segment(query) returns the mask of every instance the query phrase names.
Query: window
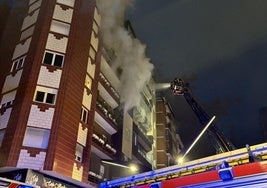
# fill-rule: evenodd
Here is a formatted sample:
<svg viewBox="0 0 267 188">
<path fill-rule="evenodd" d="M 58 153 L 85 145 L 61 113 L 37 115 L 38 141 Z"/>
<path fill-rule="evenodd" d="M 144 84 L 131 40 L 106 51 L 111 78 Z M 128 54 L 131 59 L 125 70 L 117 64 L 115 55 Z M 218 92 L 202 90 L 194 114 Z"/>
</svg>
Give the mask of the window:
<svg viewBox="0 0 267 188">
<path fill-rule="evenodd" d="M 11 71 L 12 72 L 19 69 L 23 67 L 24 62 L 25 58 L 25 57 L 26 56 L 22 57 L 14 61 L 12 66 Z"/>
<path fill-rule="evenodd" d="M 46 92 L 37 91 L 37 92 L 36 96 L 35 101 L 42 102 L 44 101 L 45 93 Z"/>
<path fill-rule="evenodd" d="M 75 160 L 80 161 L 78 162 L 82 162 L 83 150 L 83 146 L 77 143 L 76 145 Z"/>
<path fill-rule="evenodd" d="M 45 52 L 45 54 L 44 58 L 43 63 L 46 64 L 59 67 L 62 67 L 63 65 L 64 56 L 61 54 L 59 54 L 51 52 Z"/>
<path fill-rule="evenodd" d="M 62 66 L 63 58 L 63 56 L 61 55 L 56 55 L 55 58 L 54 65 L 60 67 Z"/>
<path fill-rule="evenodd" d="M 93 30 L 96 35 L 97 35 L 98 31 L 98 27 L 94 19 L 93 24 Z"/>
<path fill-rule="evenodd" d="M 105 167 L 102 165 L 100 165 L 100 170 L 99 174 L 102 176 L 104 176 Z"/>
<path fill-rule="evenodd" d="M 88 110 L 83 107 L 82 106 L 81 113 L 81 117 L 80 118 L 82 122 L 87 123 L 88 121 Z"/>
<path fill-rule="evenodd" d="M 90 46 L 89 52 L 89 56 L 90 56 L 92 60 L 95 60 L 96 53 L 92 46 Z"/>
<path fill-rule="evenodd" d="M 51 53 L 47 52 L 45 53 L 44 64 L 50 64 L 51 65 L 53 61 L 53 56 L 55 56 Z"/>
<path fill-rule="evenodd" d="M 36 102 L 40 102 L 44 103 L 53 104 L 55 103 L 55 94 L 47 93 L 41 91 L 37 91 L 36 93 L 35 100 Z"/>
<path fill-rule="evenodd" d="M 46 102 L 46 103 L 53 104 L 54 104 L 54 102 L 55 94 L 53 94 L 47 93 Z"/>
<path fill-rule="evenodd" d="M 3 129 L 1 130 L 0 131 L 0 147 L 1 147 L 5 133 L 5 130 Z"/>
<path fill-rule="evenodd" d="M 50 31 L 61 34 L 68 36 L 69 34 L 70 28 L 70 24 L 64 23 L 60 21 L 54 20 L 52 20 L 51 24 Z"/>
<path fill-rule="evenodd" d="M 37 128 L 31 127 L 27 127 L 27 128 L 24 139 L 23 144 L 23 146 L 27 146 L 32 147 L 45 149 L 49 146 L 48 145 L 50 134 L 50 130 Z"/>
<path fill-rule="evenodd" d="M 12 103 L 12 101 L 9 101 L 5 104 L 8 106 L 10 106 Z"/>
<path fill-rule="evenodd" d="M 92 80 L 86 73 L 85 82 L 85 86 L 89 89 L 91 89 L 92 84 Z"/>
<path fill-rule="evenodd" d="M 4 108 L 6 105 L 6 103 L 3 103 L 1 106 L 1 108 Z"/>
<path fill-rule="evenodd" d="M 18 61 L 14 61 L 16 62 L 13 62 L 13 64 L 11 72 L 15 71 L 17 69 Z"/>
<path fill-rule="evenodd" d="M 23 66 L 24 60 L 24 56 L 22 59 L 21 57 L 18 61 L 18 68 L 21 68 Z"/>
</svg>

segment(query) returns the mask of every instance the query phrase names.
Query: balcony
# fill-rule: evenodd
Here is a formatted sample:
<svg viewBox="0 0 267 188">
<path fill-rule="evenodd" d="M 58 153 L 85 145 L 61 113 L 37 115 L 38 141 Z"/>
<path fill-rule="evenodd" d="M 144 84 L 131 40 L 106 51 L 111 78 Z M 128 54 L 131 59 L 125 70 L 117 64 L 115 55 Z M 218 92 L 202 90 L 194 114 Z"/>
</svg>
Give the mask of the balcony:
<svg viewBox="0 0 267 188">
<path fill-rule="evenodd" d="M 108 104 L 99 96 L 99 97 L 97 100 L 96 105 L 97 107 L 95 115 L 95 122 L 96 122 L 107 132 L 111 135 L 117 132 L 118 128 L 117 127 L 118 123 L 116 118 L 116 114 Z"/>
<path fill-rule="evenodd" d="M 115 134 L 117 132 L 117 128 L 115 127 L 113 122 L 107 118 L 106 118 L 105 114 L 104 116 L 103 113 L 97 109 L 95 113 L 95 115 L 94 119 L 96 123 L 100 126 L 107 132 L 111 135 Z"/>
<path fill-rule="evenodd" d="M 113 69 L 111 68 L 110 63 L 112 60 L 112 56 L 115 57 L 115 55 L 113 51 L 103 49 L 102 54 L 104 55 L 101 58 L 101 64 L 100 69 L 101 71 L 110 82 L 113 87 L 117 90 L 119 89 L 120 81 Z"/>
<path fill-rule="evenodd" d="M 146 168 L 151 169 L 152 169 L 152 162 L 148 161 L 150 160 L 146 157 L 146 154 L 141 147 L 135 146 L 133 146 L 132 154 L 133 154 L 134 159 L 138 160 L 141 164 L 143 164 Z"/>
<path fill-rule="evenodd" d="M 142 145 L 143 149 L 144 147 L 145 152 L 148 152 L 152 150 L 152 147 L 153 141 L 151 136 L 147 136 L 145 132 L 143 132 L 145 131 L 139 128 L 134 124 L 133 129 L 137 136 L 137 140 L 140 145 Z"/>
<path fill-rule="evenodd" d="M 146 93 L 142 93 L 144 103 L 146 104 L 147 108 L 149 108 L 151 110 L 153 106 L 152 99 L 147 97 L 145 94 Z"/>
<path fill-rule="evenodd" d="M 118 102 L 120 97 L 117 91 L 116 90 L 105 76 L 101 73 L 100 74 L 100 81 L 101 83 L 104 87 L 110 94 L 114 99 L 115 97 L 116 102 L 117 100 Z"/>
<path fill-rule="evenodd" d="M 94 183 L 97 184 L 101 183 L 103 180 L 103 176 L 99 174 L 92 171 L 89 171 L 88 178 L 89 181 Z"/>
<path fill-rule="evenodd" d="M 100 81 L 98 84 L 99 97 L 100 95 L 104 100 L 105 101 L 109 104 L 110 108 L 111 106 L 113 110 L 114 109 L 119 106 L 119 103 L 109 91 L 108 93 L 107 87 L 106 89 Z"/>
<path fill-rule="evenodd" d="M 104 85 L 108 86 L 110 89 L 114 94 L 117 98 L 119 98 L 119 94 L 115 91 L 118 91 L 119 89 L 120 81 L 117 76 L 113 69 L 111 68 L 106 59 L 110 60 L 109 58 L 111 54 L 112 53 L 106 53 L 109 51 L 105 51 L 105 49 L 104 48 L 103 55 L 101 58 L 101 62 L 100 71 L 101 69 L 100 79 L 102 80 L 103 84 Z"/>
<path fill-rule="evenodd" d="M 99 158 L 107 160 L 111 160 L 115 158 L 115 154 L 117 153 L 116 149 L 112 146 L 112 144 L 105 141 L 99 134 L 93 133 L 92 138 L 93 142 L 92 149 L 91 147 L 92 152 L 96 154 Z"/>
<path fill-rule="evenodd" d="M 110 153 L 114 154 L 115 155 L 117 151 L 116 150 L 116 149 L 111 146 L 111 144 L 105 142 L 104 139 L 103 139 L 98 135 L 100 134 L 95 134 L 95 132 L 92 136 L 93 140 L 94 141 L 100 146 L 105 149 Z"/>
<path fill-rule="evenodd" d="M 146 131 L 144 132 L 149 132 L 151 130 L 150 119 L 149 121 L 150 117 L 150 114 L 145 111 L 144 108 L 138 107 L 140 108 L 134 108 L 133 113 L 134 121 L 138 126 L 143 128 Z"/>
</svg>

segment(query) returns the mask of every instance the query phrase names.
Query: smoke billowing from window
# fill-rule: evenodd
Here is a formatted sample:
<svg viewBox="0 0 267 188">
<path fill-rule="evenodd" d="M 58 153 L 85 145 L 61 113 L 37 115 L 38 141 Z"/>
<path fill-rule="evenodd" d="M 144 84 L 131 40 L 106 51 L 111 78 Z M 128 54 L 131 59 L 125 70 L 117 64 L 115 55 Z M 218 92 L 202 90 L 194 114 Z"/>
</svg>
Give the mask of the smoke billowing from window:
<svg viewBox="0 0 267 188">
<path fill-rule="evenodd" d="M 150 62 L 150 59 L 146 58 L 145 52 L 146 46 L 137 39 L 132 37 L 129 33 L 124 26 L 124 16 L 126 9 L 130 7 L 134 2 L 131 0 L 97 0 L 97 6 L 99 10 L 101 17 L 101 30 L 103 41 L 105 47 L 112 50 L 114 54 L 111 65 L 114 70 L 118 73 L 121 81 L 120 88 L 121 103 L 124 105 L 124 110 L 125 112 L 133 107 L 138 105 L 140 101 L 141 97 L 141 92 L 144 87 L 150 79 L 152 74 L 153 66 Z"/>
</svg>

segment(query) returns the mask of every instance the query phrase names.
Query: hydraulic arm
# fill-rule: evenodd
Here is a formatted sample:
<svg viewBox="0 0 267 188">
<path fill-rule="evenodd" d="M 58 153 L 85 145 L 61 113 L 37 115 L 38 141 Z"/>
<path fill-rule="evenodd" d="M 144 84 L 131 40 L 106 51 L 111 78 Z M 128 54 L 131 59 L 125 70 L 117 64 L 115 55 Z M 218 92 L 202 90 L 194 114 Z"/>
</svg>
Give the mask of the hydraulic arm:
<svg viewBox="0 0 267 188">
<path fill-rule="evenodd" d="M 189 90 L 188 85 L 187 83 L 186 85 L 182 79 L 175 78 L 173 82 L 171 82 L 171 88 L 173 92 L 174 95 L 183 95 L 187 102 L 198 118 L 201 125 L 204 127 L 211 118 L 202 108 L 196 101 L 193 97 Z M 230 151 L 236 149 L 232 143 L 224 136 L 221 130 L 217 127 L 215 123 L 212 123 L 208 130 L 208 133 L 211 140 L 215 149 L 216 149 L 216 153 L 220 153 Z"/>
</svg>

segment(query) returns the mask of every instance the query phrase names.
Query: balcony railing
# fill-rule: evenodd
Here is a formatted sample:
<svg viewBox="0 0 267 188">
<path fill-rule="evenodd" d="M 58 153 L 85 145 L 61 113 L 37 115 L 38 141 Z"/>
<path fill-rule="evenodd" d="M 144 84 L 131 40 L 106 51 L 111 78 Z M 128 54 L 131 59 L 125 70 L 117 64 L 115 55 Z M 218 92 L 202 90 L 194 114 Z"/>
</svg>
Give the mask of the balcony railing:
<svg viewBox="0 0 267 188">
<path fill-rule="evenodd" d="M 103 139 L 98 135 L 94 133 L 93 133 L 92 137 L 95 142 L 102 147 L 102 148 L 107 149 L 108 152 L 110 153 L 110 152 L 115 155 L 117 151 L 116 150 L 116 149 L 112 147 L 109 143 L 106 143 L 104 139 Z"/>
<path fill-rule="evenodd" d="M 137 146 L 133 146 L 133 155 L 145 166 L 149 168 L 152 168 L 152 162 L 150 158 L 146 156 L 146 152 L 141 148 Z"/>
<path fill-rule="evenodd" d="M 117 91 L 113 88 L 111 84 L 105 76 L 101 73 L 100 72 L 100 77 L 103 81 L 104 84 L 109 88 L 110 88 L 111 91 L 116 98 L 119 99 L 120 97 Z"/>
<path fill-rule="evenodd" d="M 146 152 L 147 152 L 151 151 L 153 142 L 153 140 L 151 136 L 149 136 L 140 130 L 140 128 L 139 128 L 135 125 L 134 124 L 133 128 L 137 135 L 137 139 L 139 144 L 142 145 L 142 146 Z"/>
<path fill-rule="evenodd" d="M 101 176 L 101 175 L 91 171 L 89 171 L 88 178 L 89 181 L 94 183 L 98 184 L 103 181 L 103 176 Z"/>
<path fill-rule="evenodd" d="M 118 124 L 116 118 L 115 120 L 115 115 L 112 110 L 109 110 L 112 108 L 108 107 L 108 106 L 104 101 L 99 98 L 98 99 L 96 103 L 96 104 L 104 115 L 105 115 L 105 117 L 109 119 L 116 125 Z"/>
</svg>

